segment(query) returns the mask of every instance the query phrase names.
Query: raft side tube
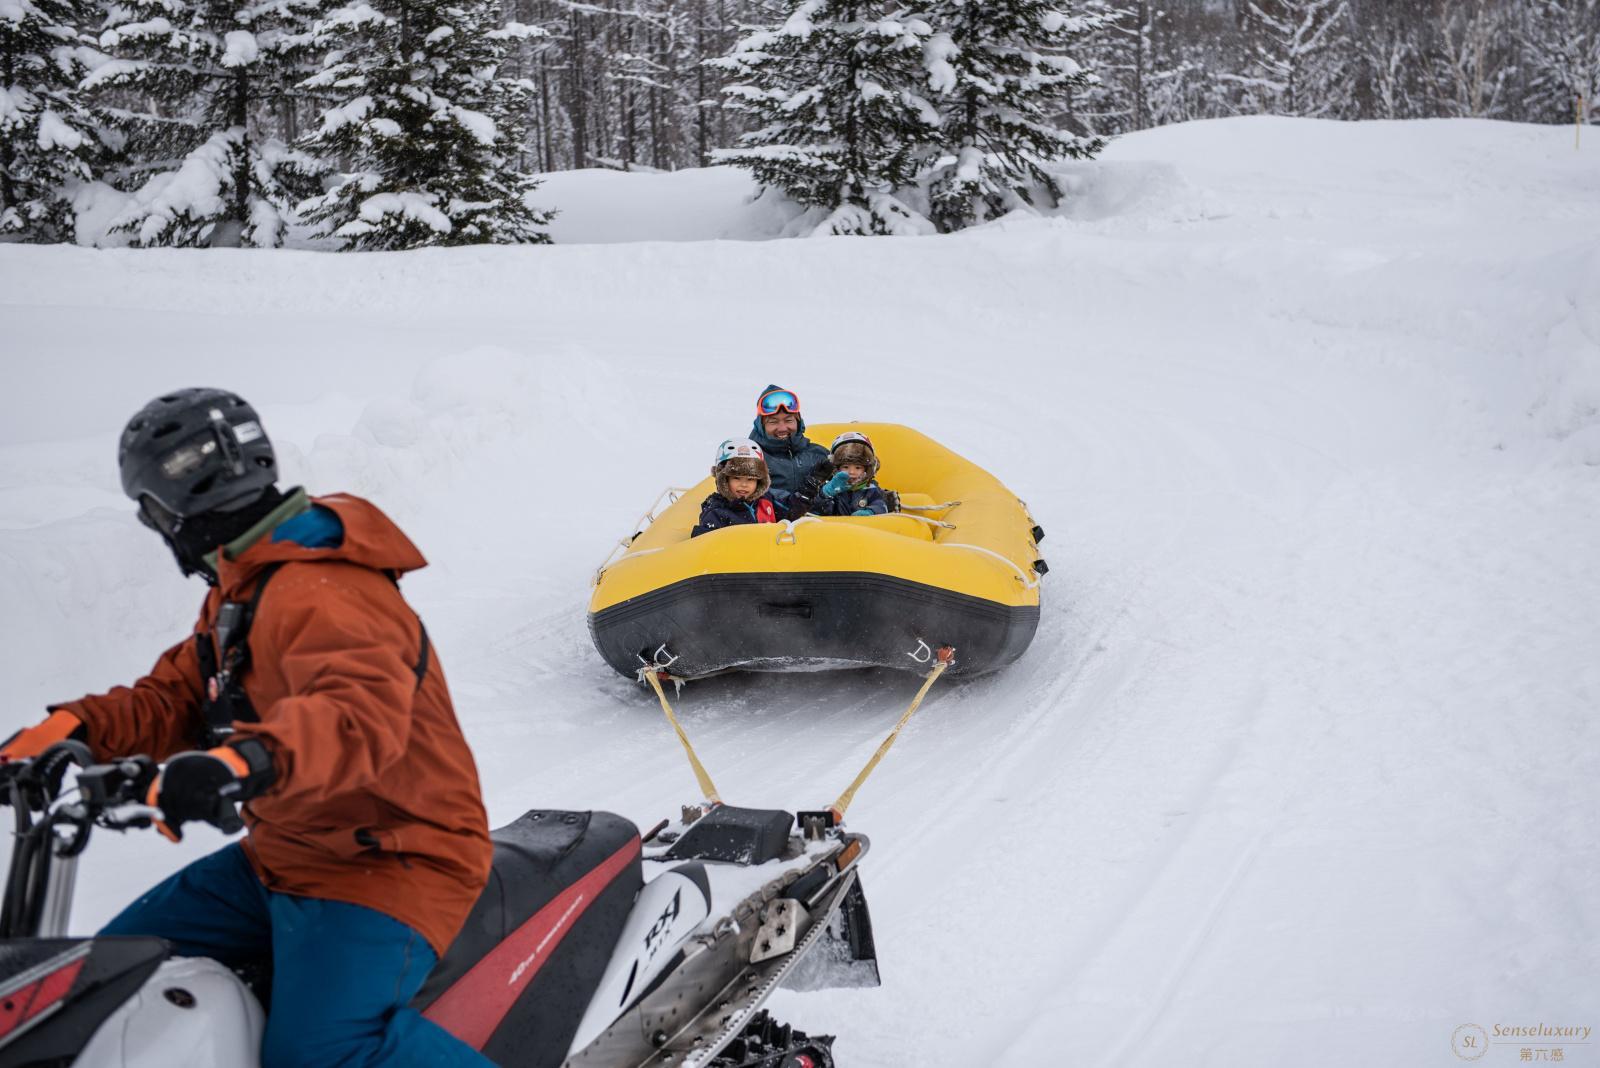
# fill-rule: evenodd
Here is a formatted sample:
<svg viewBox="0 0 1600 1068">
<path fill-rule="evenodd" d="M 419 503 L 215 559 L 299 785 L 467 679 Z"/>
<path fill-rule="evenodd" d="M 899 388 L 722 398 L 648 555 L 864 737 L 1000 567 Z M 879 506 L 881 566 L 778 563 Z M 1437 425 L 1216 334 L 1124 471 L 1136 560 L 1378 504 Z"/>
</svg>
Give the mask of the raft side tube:
<svg viewBox="0 0 1600 1068">
<path fill-rule="evenodd" d="M 896 577 L 866 572 L 753 573 L 749 574 L 705 574 L 682 580 L 588 615 L 592 640 L 609 666 L 631 678 L 662 644 L 677 658 L 669 670 L 673 676 L 692 680 L 726 670 L 783 671 L 854 666 L 917 669 L 918 641 L 957 648 L 957 662 L 951 674 L 977 675 L 998 670 L 1019 658 L 1033 638 L 1039 619 L 1038 604 L 1007 605 Z"/>
</svg>

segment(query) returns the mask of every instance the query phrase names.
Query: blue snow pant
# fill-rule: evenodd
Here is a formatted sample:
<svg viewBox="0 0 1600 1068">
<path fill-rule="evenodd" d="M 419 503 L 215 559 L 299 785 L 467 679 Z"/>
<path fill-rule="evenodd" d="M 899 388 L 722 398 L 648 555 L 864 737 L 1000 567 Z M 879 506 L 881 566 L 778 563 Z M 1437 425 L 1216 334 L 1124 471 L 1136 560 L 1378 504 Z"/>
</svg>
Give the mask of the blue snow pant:
<svg viewBox="0 0 1600 1068">
<path fill-rule="evenodd" d="M 210 957 L 232 967 L 270 956 L 273 967 L 271 1003 L 261 1053 L 262 1068 L 368 1068 L 428 1065 L 437 1068 L 495 1068 L 489 1060 L 407 1006 L 437 961 L 436 955 L 422 935 L 396 919 L 363 906 L 271 892 L 258 880 L 241 846 L 236 843 L 191 864 L 139 898 L 101 931 L 102 935 L 155 936 L 172 942 L 178 955 Z"/>
</svg>

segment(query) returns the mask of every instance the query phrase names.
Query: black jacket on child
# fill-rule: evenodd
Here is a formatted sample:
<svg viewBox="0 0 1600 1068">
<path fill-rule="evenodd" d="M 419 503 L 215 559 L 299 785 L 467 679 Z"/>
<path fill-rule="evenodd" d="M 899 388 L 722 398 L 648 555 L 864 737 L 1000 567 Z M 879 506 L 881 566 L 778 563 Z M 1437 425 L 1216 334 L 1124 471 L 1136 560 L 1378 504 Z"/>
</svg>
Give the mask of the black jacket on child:
<svg viewBox="0 0 1600 1068">
<path fill-rule="evenodd" d="M 850 516 L 860 510 L 868 510 L 877 515 L 887 514 L 890 510 L 889 499 L 875 480 L 868 479 L 865 483 L 845 489 L 833 497 L 818 493 L 810 509 L 811 514 L 822 516 Z"/>
<path fill-rule="evenodd" d="M 732 500 L 714 492 L 703 501 L 699 523 L 691 530 L 691 538 L 725 527 L 764 522 L 769 523 L 789 519 L 788 510 L 785 504 L 777 500 L 770 491 L 754 501 Z"/>
</svg>

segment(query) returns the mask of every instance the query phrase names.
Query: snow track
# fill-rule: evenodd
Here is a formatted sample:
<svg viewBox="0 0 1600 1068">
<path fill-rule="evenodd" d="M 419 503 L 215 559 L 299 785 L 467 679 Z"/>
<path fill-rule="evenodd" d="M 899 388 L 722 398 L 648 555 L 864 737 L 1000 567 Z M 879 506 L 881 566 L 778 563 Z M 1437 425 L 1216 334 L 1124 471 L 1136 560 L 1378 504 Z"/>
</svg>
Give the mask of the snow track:
<svg viewBox="0 0 1600 1068">
<path fill-rule="evenodd" d="M 196 598 L 120 500 L 110 459 L 121 418 L 161 388 L 205 380 L 236 387 L 261 407 L 293 480 L 376 498 L 434 561 L 405 585 L 435 640 L 498 823 L 534 806 L 605 807 L 647 825 L 694 797 L 693 778 L 650 692 L 608 670 L 589 645 L 583 612 L 594 564 L 660 488 L 704 470 L 713 443 L 745 428 L 752 392 L 771 379 L 795 387 L 818 419 L 896 419 L 926 430 L 1008 481 L 1048 532 L 1040 631 L 1026 656 L 997 676 L 941 682 L 851 808 L 850 821 L 874 840 L 864 874 L 886 982 L 881 991 L 778 995 L 776 1008 L 804 1030 L 836 1034 L 844 1066 L 1456 1064 L 1450 1034 L 1465 1022 L 1600 1025 L 1600 835 L 1600 620 L 1600 239 L 1600 156 L 1571 152 L 1570 132 L 1478 122 L 1339 124 L 1239 119 L 1146 132 L 1068 174 L 1077 195 L 1056 220 L 1011 219 L 953 239 L 587 244 L 396 255 L 107 253 L 0 246 L 0 346 L 13 373 L 0 426 L 0 593 L 8 618 L 0 668 L 12 682 L 7 731 L 53 700 L 132 678 L 187 627 Z M 725 799 L 790 808 L 827 805 L 869 756 L 916 691 L 912 674 L 872 672 L 712 678 L 685 688 L 674 707 Z M 771 206 L 742 207 L 727 175 L 568 176 L 568 240 L 616 240 L 630 215 L 605 200 L 666 184 L 685 212 L 649 234 L 760 238 Z M 89 930 L 147 883 L 218 843 L 201 831 L 179 848 L 134 838 L 104 843 L 85 869 L 77 924 Z M 1568 1064 L 1600 1063 L 1594 1045 L 1567 1049 Z M 1518 1048 L 1496 1046 L 1481 1064 L 1511 1064 Z"/>
</svg>

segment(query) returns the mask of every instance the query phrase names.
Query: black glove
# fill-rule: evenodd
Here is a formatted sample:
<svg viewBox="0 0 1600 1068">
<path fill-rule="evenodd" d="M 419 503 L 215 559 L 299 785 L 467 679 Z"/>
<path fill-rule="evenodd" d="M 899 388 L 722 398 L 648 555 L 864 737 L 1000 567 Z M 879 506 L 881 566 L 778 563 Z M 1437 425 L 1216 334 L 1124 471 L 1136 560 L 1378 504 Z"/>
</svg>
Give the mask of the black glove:
<svg viewBox="0 0 1600 1068">
<path fill-rule="evenodd" d="M 823 485 L 835 474 L 836 468 L 831 459 L 823 459 L 801 483 L 800 487 L 791 494 L 787 502 L 788 518 L 792 521 L 800 518 L 809 512 Z"/>
<path fill-rule="evenodd" d="M 145 803 L 161 809 L 165 819 L 156 823 L 157 830 L 173 841 L 181 840 L 179 829 L 183 823 L 197 820 L 213 824 L 229 834 L 243 827 L 234 805 L 260 795 L 276 778 L 270 751 L 264 742 L 256 738 L 245 738 L 211 750 L 185 752 L 172 757 L 149 788 Z"/>
</svg>

